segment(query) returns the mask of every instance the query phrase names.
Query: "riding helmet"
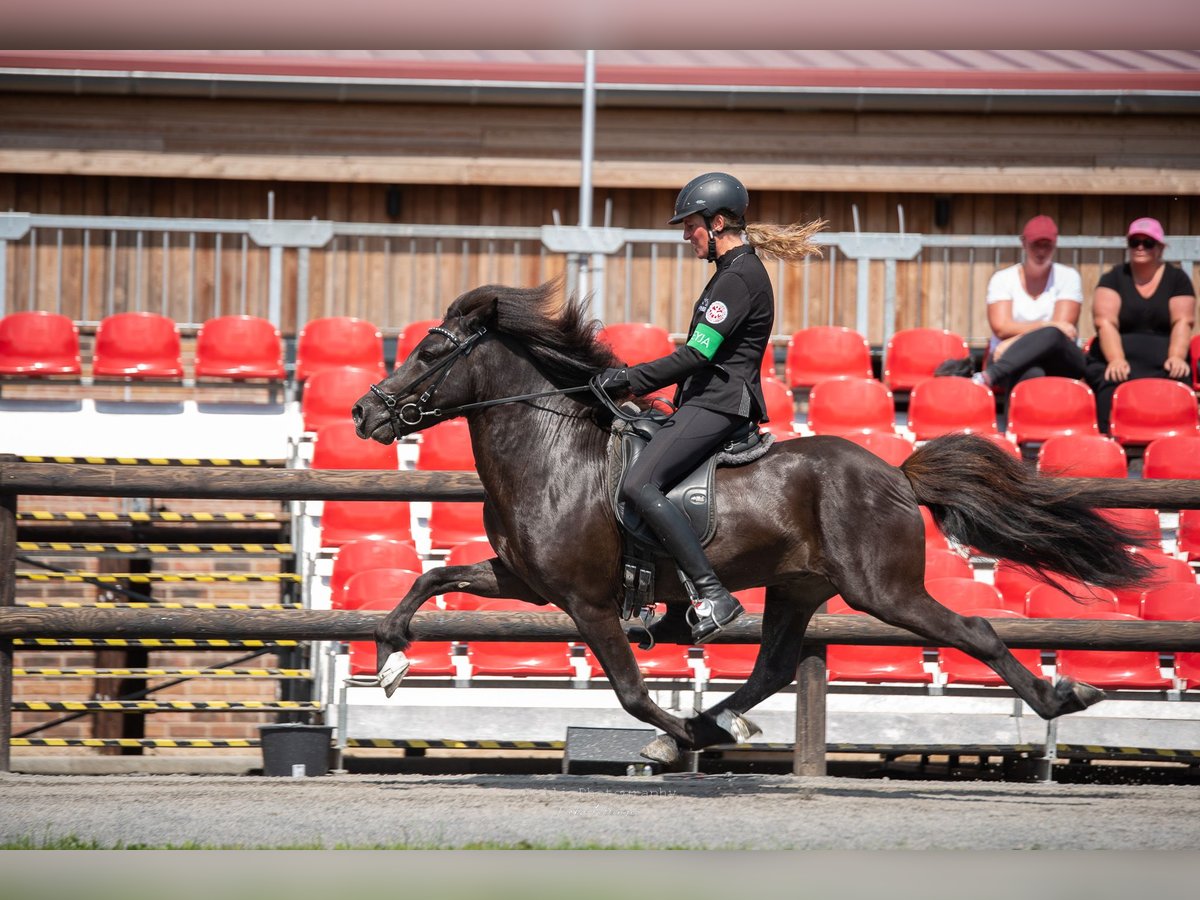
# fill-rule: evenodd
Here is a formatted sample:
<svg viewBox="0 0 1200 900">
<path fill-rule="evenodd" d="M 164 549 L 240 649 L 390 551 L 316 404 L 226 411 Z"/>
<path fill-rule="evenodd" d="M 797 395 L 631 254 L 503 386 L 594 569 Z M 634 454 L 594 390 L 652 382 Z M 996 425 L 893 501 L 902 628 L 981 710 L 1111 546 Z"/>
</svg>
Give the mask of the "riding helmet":
<svg viewBox="0 0 1200 900">
<path fill-rule="evenodd" d="M 699 213 L 707 220 L 723 210 L 727 210 L 740 218 L 744 216 L 749 202 L 748 192 L 742 183 L 733 176 L 718 171 L 699 175 L 687 183 L 680 192 L 675 203 L 674 216 L 669 220 L 669 224 L 677 224 L 690 214 Z"/>
</svg>

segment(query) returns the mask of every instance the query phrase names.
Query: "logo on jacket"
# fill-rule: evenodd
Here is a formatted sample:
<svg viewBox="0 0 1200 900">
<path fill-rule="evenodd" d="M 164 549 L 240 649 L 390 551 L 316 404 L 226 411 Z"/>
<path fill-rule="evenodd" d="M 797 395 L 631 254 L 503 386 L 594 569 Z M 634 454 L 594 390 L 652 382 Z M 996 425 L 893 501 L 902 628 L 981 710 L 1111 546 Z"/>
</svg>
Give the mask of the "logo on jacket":
<svg viewBox="0 0 1200 900">
<path fill-rule="evenodd" d="M 722 322 L 727 318 L 728 312 L 726 305 L 719 301 L 713 301 L 709 306 L 705 314 L 705 320 L 712 324 L 717 324 Z"/>
</svg>

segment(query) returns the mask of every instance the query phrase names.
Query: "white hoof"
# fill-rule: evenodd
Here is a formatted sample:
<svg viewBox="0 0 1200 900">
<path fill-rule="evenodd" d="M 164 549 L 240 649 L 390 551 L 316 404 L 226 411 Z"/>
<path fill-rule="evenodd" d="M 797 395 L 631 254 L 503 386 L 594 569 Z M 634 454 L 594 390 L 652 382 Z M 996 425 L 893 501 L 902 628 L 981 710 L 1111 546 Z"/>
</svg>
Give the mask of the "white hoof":
<svg viewBox="0 0 1200 900">
<path fill-rule="evenodd" d="M 640 755 L 647 759 L 665 766 L 673 766 L 678 760 L 680 755 L 678 746 L 675 740 L 668 735 L 662 734 L 639 751 Z"/>
<path fill-rule="evenodd" d="M 386 696 L 390 698 L 397 688 L 410 667 L 410 662 L 402 650 L 391 653 L 380 670 L 378 678 L 379 684 L 385 691 Z"/>
<path fill-rule="evenodd" d="M 763 732 L 756 724 L 742 716 L 726 710 L 716 716 L 715 720 L 718 726 L 730 734 L 734 739 L 735 743 L 746 743 L 754 736 Z"/>
</svg>

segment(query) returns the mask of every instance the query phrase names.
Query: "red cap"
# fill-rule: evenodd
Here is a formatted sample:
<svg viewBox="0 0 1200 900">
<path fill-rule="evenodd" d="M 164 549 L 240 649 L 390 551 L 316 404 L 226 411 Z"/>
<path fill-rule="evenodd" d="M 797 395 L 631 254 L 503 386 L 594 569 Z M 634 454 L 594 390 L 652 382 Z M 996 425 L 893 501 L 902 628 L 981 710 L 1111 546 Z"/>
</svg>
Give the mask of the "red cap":
<svg viewBox="0 0 1200 900">
<path fill-rule="evenodd" d="M 1038 215 L 1027 222 L 1022 232 L 1022 240 L 1031 243 L 1041 240 L 1049 240 L 1056 243 L 1058 235 L 1058 230 L 1055 222 L 1051 217 L 1044 215 Z"/>
<path fill-rule="evenodd" d="M 1130 225 L 1127 232 L 1127 238 L 1136 235 L 1141 235 L 1149 237 L 1160 243 L 1165 243 L 1165 237 L 1163 228 L 1159 221 L 1153 218 L 1147 217 L 1135 219 Z"/>
</svg>

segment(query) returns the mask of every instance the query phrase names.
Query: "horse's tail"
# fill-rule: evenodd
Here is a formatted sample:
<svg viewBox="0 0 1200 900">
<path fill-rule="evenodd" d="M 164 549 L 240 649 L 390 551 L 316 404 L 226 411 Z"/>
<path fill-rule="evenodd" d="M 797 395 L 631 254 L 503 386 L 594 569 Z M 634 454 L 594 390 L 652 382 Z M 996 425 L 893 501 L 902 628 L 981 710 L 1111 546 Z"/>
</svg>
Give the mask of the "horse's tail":
<svg viewBox="0 0 1200 900">
<path fill-rule="evenodd" d="M 1146 537 L 1109 522 L 1081 494 L 1086 483 L 1081 480 L 1043 478 L 988 439 L 970 435 L 949 435 L 929 441 L 916 450 L 901 466 L 921 504 L 927 506 L 941 531 L 957 542 L 1026 567 L 1044 580 L 1055 583 L 1048 573 L 1057 573 L 1081 581 L 1109 588 L 1143 583 L 1153 570 L 1153 563 L 1127 549 L 1148 544 Z"/>
</svg>

